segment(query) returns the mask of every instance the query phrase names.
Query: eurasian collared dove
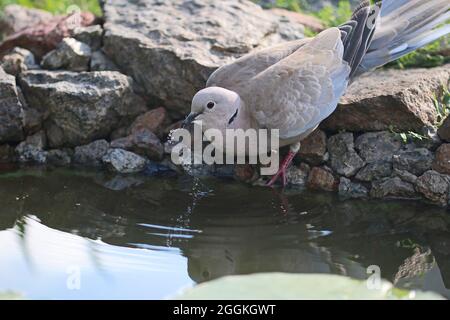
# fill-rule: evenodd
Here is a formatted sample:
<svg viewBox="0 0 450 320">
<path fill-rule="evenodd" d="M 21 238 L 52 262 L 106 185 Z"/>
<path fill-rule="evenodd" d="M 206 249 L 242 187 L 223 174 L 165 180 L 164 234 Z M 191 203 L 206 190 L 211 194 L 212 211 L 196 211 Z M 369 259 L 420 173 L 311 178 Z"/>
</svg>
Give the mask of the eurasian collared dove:
<svg viewBox="0 0 450 320">
<path fill-rule="evenodd" d="M 370 0 L 363 0 L 356 9 L 348 22 L 338 27 L 329 28 L 312 38 L 289 42 L 252 53 L 218 69 L 212 74 L 207 82 L 207 88 L 200 91 L 193 98 L 190 114 L 184 122 L 201 121 L 204 130 L 214 128 L 223 131 L 227 129 L 279 129 L 280 146 L 290 146 L 290 151 L 281 164 L 278 172 L 268 183 L 271 187 L 280 176 L 286 185 L 286 170 L 300 147 L 300 142 L 317 128 L 319 124 L 333 112 L 349 84 L 360 74 L 381 66 L 431 42 L 450 32 L 450 25 L 446 24 L 438 29 L 434 28 L 450 18 L 450 0 L 384 0 L 371 7 Z"/>
</svg>

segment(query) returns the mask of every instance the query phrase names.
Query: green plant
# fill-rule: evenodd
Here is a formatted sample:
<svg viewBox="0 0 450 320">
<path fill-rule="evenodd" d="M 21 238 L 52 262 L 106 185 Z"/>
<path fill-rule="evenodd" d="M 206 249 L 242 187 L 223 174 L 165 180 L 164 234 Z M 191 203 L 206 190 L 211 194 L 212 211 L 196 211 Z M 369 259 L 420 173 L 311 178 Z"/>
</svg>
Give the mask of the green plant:
<svg viewBox="0 0 450 320">
<path fill-rule="evenodd" d="M 391 67 L 399 69 L 403 69 L 417 67 L 429 68 L 443 65 L 450 62 L 450 56 L 446 51 L 450 46 L 450 37 L 447 36 L 440 40 L 434 42 L 422 48 L 408 54 L 395 61 L 388 64 L 387 67 Z"/>
<path fill-rule="evenodd" d="M 447 85 L 442 85 L 442 90 L 439 96 L 435 94 L 435 95 L 433 99 L 434 103 L 438 116 L 437 122 L 437 126 L 440 127 L 446 118 L 449 116 L 450 112 L 450 92 Z"/>
<path fill-rule="evenodd" d="M 401 140 L 405 144 L 409 143 L 407 142 L 421 141 L 429 139 L 429 137 L 427 137 L 419 133 L 413 131 L 401 132 L 392 126 L 389 126 L 389 130 L 393 135 Z"/>
<path fill-rule="evenodd" d="M 16 4 L 28 7 L 36 8 L 46 10 L 51 12 L 55 14 L 62 14 L 67 13 L 67 9 L 71 6 L 75 5 L 79 7 L 82 11 L 88 11 L 92 12 L 97 15 L 101 15 L 101 11 L 98 0 L 57 0 L 59 1 L 51 0 L 0 0 L 0 9 L 2 9 L 7 5 L 12 4 Z"/>
</svg>

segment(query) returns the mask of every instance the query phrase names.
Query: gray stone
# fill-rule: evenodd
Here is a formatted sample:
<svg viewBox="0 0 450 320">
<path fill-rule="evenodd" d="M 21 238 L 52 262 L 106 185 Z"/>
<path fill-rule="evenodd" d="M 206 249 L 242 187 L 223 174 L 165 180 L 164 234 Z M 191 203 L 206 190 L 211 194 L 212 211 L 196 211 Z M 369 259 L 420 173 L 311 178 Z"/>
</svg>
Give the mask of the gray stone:
<svg viewBox="0 0 450 320">
<path fill-rule="evenodd" d="M 20 162 L 31 162 L 43 164 L 47 162 L 47 155 L 48 155 L 47 151 L 44 151 L 47 141 L 44 131 L 41 131 L 31 136 L 27 137 L 27 139 L 19 144 L 16 148 L 16 153 Z"/>
<path fill-rule="evenodd" d="M 90 64 L 90 70 L 93 71 L 119 71 L 119 68 L 101 51 L 96 51 L 92 53 Z"/>
<path fill-rule="evenodd" d="M 380 70 L 363 76 L 354 83 L 347 91 L 346 95 L 342 98 L 336 111 L 326 120 L 322 123 L 321 127 L 327 130 L 338 131 L 343 129 L 349 131 L 362 132 L 387 130 L 392 127 L 396 130 L 404 132 L 411 131 L 420 132 L 423 126 L 436 124 L 439 117 L 432 98 L 442 90 L 442 85 L 447 83 L 450 76 L 450 68 L 444 66 L 430 69 L 384 70 Z"/>
<path fill-rule="evenodd" d="M 23 118 L 24 116 L 22 103 L 19 98 L 19 92 L 16 86 L 16 81 L 14 77 L 4 72 L 4 71 L 0 66 L 0 144 L 7 142 L 18 142 L 24 139 L 23 126 Z"/>
<path fill-rule="evenodd" d="M 287 180 L 289 184 L 297 186 L 304 186 L 307 184 L 308 178 L 310 172 L 310 168 L 307 164 L 303 163 L 298 166 L 298 167 L 294 165 L 290 166 L 286 173 L 287 175 Z"/>
<path fill-rule="evenodd" d="M 131 152 L 121 149 L 110 149 L 107 153 L 102 159 L 105 164 L 112 170 L 121 173 L 135 173 L 140 172 L 144 170 L 147 164 L 147 160 L 145 158 Z"/>
<path fill-rule="evenodd" d="M 95 51 L 100 49 L 102 45 L 102 40 L 103 30 L 101 26 L 99 25 L 92 25 L 94 26 L 82 27 L 76 28 L 73 33 L 73 37 L 77 40 L 88 45 L 91 49 Z"/>
<path fill-rule="evenodd" d="M 2 67 L 6 73 L 16 76 L 25 71 L 34 69 L 38 69 L 40 67 L 36 63 L 33 53 L 28 50 L 22 48 L 16 47 L 9 53 L 2 58 L 0 63 L 0 67 Z"/>
<path fill-rule="evenodd" d="M 21 74 L 20 81 L 23 92 L 30 106 L 46 114 L 45 128 L 51 148 L 70 147 L 86 144 L 97 139 L 107 138 L 110 133 L 127 122 L 131 123 L 136 116 L 146 111 L 145 102 L 133 92 L 131 79 L 117 72 L 88 72 L 79 73 L 55 71 L 29 71 Z"/>
<path fill-rule="evenodd" d="M 110 145 L 106 140 L 98 140 L 83 146 L 76 147 L 75 150 L 73 159 L 75 163 L 86 165 L 97 166 L 101 165 L 101 161 L 103 157 L 109 149 Z"/>
<path fill-rule="evenodd" d="M 176 0 L 171 1 L 151 0 L 146 1 L 106 0 L 103 6 L 105 25 L 104 45 L 103 49 L 122 70 L 126 70 L 145 90 L 148 95 L 162 101 L 172 115 L 179 117 L 187 113 L 193 96 L 197 91 L 203 88 L 210 74 L 219 67 L 255 49 L 288 40 L 303 38 L 303 25 L 263 10 L 261 7 L 249 1 L 235 0 L 221 1 L 199 0 L 192 1 Z"/>
<path fill-rule="evenodd" d="M 403 170 L 394 169 L 393 174 L 393 175 L 398 177 L 402 179 L 403 181 L 415 184 L 418 178 L 417 176 L 407 171 Z"/>
<path fill-rule="evenodd" d="M 372 188 L 370 192 L 370 196 L 374 198 L 400 198 L 398 199 L 406 198 L 404 199 L 413 198 L 418 198 L 418 196 L 413 185 L 413 184 L 404 181 L 398 177 L 394 177 L 390 178 L 386 178 L 372 182 Z"/>
<path fill-rule="evenodd" d="M 415 142 L 418 147 L 420 147 L 428 149 L 432 151 L 435 151 L 442 143 L 442 141 L 438 134 L 438 129 L 434 126 L 426 126 L 424 127 L 423 127 L 421 132 L 424 137 L 423 139 L 420 139 Z"/>
<path fill-rule="evenodd" d="M 414 174 L 418 176 L 422 174 L 431 168 L 434 160 L 434 156 L 432 152 L 427 149 L 423 148 L 419 148 L 409 151 L 404 151 L 394 155 L 393 158 L 393 168 L 400 170 L 405 170 Z"/>
<path fill-rule="evenodd" d="M 70 165 L 72 161 L 70 152 L 66 150 L 53 149 L 53 150 L 48 151 L 47 156 L 47 163 L 52 165 L 59 166 L 68 166 Z"/>
<path fill-rule="evenodd" d="M 421 193 L 427 199 L 444 206 L 447 204 L 448 200 L 449 187 L 450 183 L 450 178 L 448 175 L 444 175 L 430 169 L 417 179 L 416 183 L 416 187 L 417 191 Z"/>
<path fill-rule="evenodd" d="M 360 135 L 355 141 L 355 147 L 358 151 L 359 155 L 368 163 L 383 161 L 392 161 L 392 155 L 398 151 L 402 146 L 402 142 L 393 134 L 389 132 L 384 131 L 380 132 L 371 132 Z"/>
<path fill-rule="evenodd" d="M 340 178 L 339 189 L 339 194 L 342 198 L 347 199 L 361 198 L 365 198 L 367 197 L 369 192 L 368 192 L 367 188 L 362 185 L 358 183 L 353 183 L 350 179 L 342 177 Z"/>
<path fill-rule="evenodd" d="M 391 176 L 393 168 L 392 167 L 392 163 L 391 163 L 387 161 L 381 161 L 379 162 L 373 162 L 368 164 L 359 171 L 356 176 L 356 179 L 363 181 L 369 182 L 374 180 L 378 180 L 385 177 Z"/>
<path fill-rule="evenodd" d="M 92 53 L 91 49 L 88 45 L 77 40 L 73 38 L 64 38 L 62 42 L 58 46 L 55 50 L 51 51 L 44 56 L 42 60 L 41 65 L 44 69 L 54 70 L 59 69 L 63 69 L 71 71 L 75 71 L 79 72 L 84 71 L 89 71 L 89 66 L 90 60 Z"/>
<path fill-rule="evenodd" d="M 330 156 L 331 166 L 335 172 L 346 177 L 350 177 L 354 175 L 364 166 L 364 162 L 354 149 L 354 142 L 352 133 L 340 133 L 329 138 L 327 143 L 328 149 Z"/>
</svg>

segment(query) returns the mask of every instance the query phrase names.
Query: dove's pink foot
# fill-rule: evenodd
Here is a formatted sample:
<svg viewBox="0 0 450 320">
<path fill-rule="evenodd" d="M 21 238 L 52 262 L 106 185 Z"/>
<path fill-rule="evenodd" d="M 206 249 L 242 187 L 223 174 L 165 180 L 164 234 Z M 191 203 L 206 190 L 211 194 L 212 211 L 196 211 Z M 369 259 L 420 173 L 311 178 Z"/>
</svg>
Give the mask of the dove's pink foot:
<svg viewBox="0 0 450 320">
<path fill-rule="evenodd" d="M 290 165 L 296 154 L 296 152 L 290 151 L 289 152 L 283 160 L 280 166 L 278 171 L 271 179 L 266 185 L 270 187 L 272 187 L 281 176 L 283 188 L 287 185 L 287 177 L 286 172 Z"/>
</svg>

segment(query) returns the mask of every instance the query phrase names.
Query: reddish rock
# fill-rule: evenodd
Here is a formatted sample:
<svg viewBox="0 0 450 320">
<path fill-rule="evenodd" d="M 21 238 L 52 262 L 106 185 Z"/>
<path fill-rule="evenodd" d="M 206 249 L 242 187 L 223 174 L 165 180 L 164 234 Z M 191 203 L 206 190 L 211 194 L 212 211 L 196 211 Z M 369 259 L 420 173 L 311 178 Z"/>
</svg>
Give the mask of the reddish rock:
<svg viewBox="0 0 450 320">
<path fill-rule="evenodd" d="M 446 175 L 443 175 L 435 171 L 431 170 L 426 172 L 416 180 L 416 187 L 417 191 L 424 195 L 426 198 L 443 206 L 447 204 L 448 200 L 448 196 L 450 183 L 450 177 Z"/>
<path fill-rule="evenodd" d="M 433 170 L 443 174 L 450 174 L 450 144 L 442 144 L 437 150 L 435 155 L 435 159 L 432 165 Z"/>
<path fill-rule="evenodd" d="M 307 183 L 307 187 L 313 190 L 336 191 L 338 188 L 339 182 L 329 170 L 323 167 L 314 167 L 311 171 L 309 175 Z"/>
<path fill-rule="evenodd" d="M 37 9 L 23 7 L 23 6 L 13 4 L 5 7 L 2 14 L 0 16 L 0 28 L 1 32 L 6 36 L 20 31 L 28 27 L 42 23 L 45 23 L 54 18 L 52 14 L 46 11 Z"/>
<path fill-rule="evenodd" d="M 26 28 L 9 36 L 0 45 L 0 56 L 15 47 L 21 47 L 29 50 L 34 53 L 37 58 L 40 58 L 50 51 L 56 48 L 63 38 L 71 36 L 76 28 L 80 27 L 94 25 L 96 18 L 92 13 L 84 12 L 80 13 L 76 12 L 68 16 L 54 17 L 47 21 Z"/>
<path fill-rule="evenodd" d="M 319 165 L 326 161 L 327 141 L 327 137 L 325 133 L 321 130 L 316 130 L 304 140 L 302 141 L 300 151 L 298 156 L 300 160 L 305 161 L 312 165 Z"/>
<path fill-rule="evenodd" d="M 136 130 L 130 135 L 126 137 L 115 140 L 111 142 L 111 148 L 116 148 L 134 152 L 140 155 L 145 156 L 152 160 L 158 161 L 162 160 L 164 152 L 164 147 L 158 137 L 154 133 L 147 129 L 141 128 L 140 130 Z"/>
<path fill-rule="evenodd" d="M 246 183 L 250 183 L 257 180 L 257 179 L 259 175 L 257 170 L 251 165 L 247 164 L 242 164 L 244 165 L 235 165 L 234 168 L 234 178 L 238 181 Z"/>
<path fill-rule="evenodd" d="M 321 125 L 322 129 L 334 131 L 344 130 L 358 132 L 387 130 L 392 127 L 400 131 L 419 131 L 426 125 L 433 125 L 437 123 L 438 115 L 434 104 L 433 97 L 442 90 L 442 84 L 447 83 L 450 76 L 450 68 L 444 66 L 439 68 L 425 69 L 395 70 L 381 70 L 364 76 L 357 80 L 347 91 L 346 95 L 342 98 L 336 111 L 325 121 Z"/>
<path fill-rule="evenodd" d="M 159 108 L 151 110 L 137 117 L 136 119 L 130 127 L 130 134 L 133 134 L 143 129 L 148 130 L 160 137 L 164 136 L 164 130 L 169 121 L 168 116 L 166 111 L 164 107 L 159 107 Z"/>
</svg>

